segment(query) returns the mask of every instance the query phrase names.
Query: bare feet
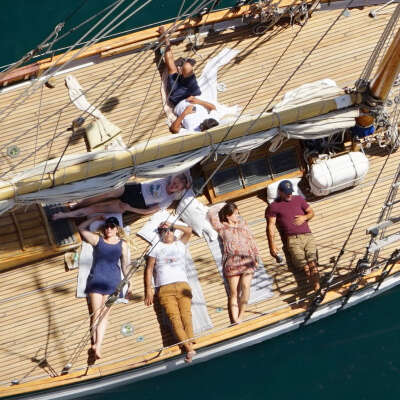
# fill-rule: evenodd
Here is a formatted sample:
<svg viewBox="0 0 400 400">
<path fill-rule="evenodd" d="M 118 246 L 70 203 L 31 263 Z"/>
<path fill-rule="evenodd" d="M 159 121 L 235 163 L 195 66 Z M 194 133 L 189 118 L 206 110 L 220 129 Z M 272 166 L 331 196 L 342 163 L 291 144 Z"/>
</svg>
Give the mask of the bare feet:
<svg viewBox="0 0 400 400">
<path fill-rule="evenodd" d="M 99 347 L 98 349 L 95 345 L 93 346 L 92 347 L 92 348 L 94 352 L 96 360 L 100 359 L 101 357 L 101 353 Z"/>
<path fill-rule="evenodd" d="M 169 36 L 168 32 L 167 34 L 166 31 L 166 30 L 164 26 L 160 26 L 157 30 L 157 31 L 159 34 L 159 36 L 162 36 L 161 41 L 165 43 L 166 46 L 170 45 Z"/>
<path fill-rule="evenodd" d="M 186 356 L 184 360 L 187 363 L 191 363 L 194 356 L 197 354 L 195 350 L 191 350 L 186 353 Z"/>
<path fill-rule="evenodd" d="M 74 210 L 79 207 L 79 203 L 75 201 L 70 201 L 72 202 L 68 202 L 67 205 L 70 210 Z"/>
<path fill-rule="evenodd" d="M 58 212 L 52 215 L 52 220 L 56 220 L 65 218 L 65 216 L 63 212 Z"/>
</svg>

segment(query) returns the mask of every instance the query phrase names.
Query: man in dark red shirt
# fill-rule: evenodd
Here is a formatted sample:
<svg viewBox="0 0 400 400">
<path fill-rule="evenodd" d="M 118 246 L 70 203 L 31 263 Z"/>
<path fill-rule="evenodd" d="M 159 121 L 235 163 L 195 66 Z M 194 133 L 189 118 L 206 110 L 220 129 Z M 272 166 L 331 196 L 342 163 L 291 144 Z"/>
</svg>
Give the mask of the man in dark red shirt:
<svg viewBox="0 0 400 400">
<path fill-rule="evenodd" d="M 280 234 L 288 265 L 298 269 L 303 269 L 316 292 L 320 288 L 315 241 L 307 222 L 313 218 L 314 212 L 302 196 L 297 196 L 293 195 L 293 187 L 291 182 L 287 180 L 283 180 L 278 187 L 278 198 L 269 205 L 266 210 L 265 216 L 267 220 L 267 236 L 271 255 L 276 258 L 278 254 L 274 239 L 276 226 Z"/>
</svg>

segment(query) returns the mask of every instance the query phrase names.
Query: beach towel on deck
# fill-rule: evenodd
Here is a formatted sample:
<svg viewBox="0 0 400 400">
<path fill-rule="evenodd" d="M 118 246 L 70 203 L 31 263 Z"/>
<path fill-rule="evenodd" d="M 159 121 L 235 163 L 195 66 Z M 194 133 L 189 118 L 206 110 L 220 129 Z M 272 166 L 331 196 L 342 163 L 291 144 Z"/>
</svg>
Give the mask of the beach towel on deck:
<svg viewBox="0 0 400 400">
<path fill-rule="evenodd" d="M 192 318 L 194 333 L 199 334 L 213 327 L 211 320 L 208 314 L 207 307 L 201 287 L 196 269 L 188 248 L 186 255 L 186 273 L 188 278 L 188 282 L 192 290 Z M 173 222 L 178 225 L 187 225 L 180 221 L 175 222 L 176 218 L 170 214 L 165 210 L 161 210 L 153 215 L 137 234 L 153 245 L 154 245 L 158 242 L 160 238 L 157 232 L 158 226 L 163 222 L 167 221 L 171 223 Z"/>
<path fill-rule="evenodd" d="M 85 292 L 87 280 L 89 274 L 93 263 L 93 246 L 83 240 L 79 260 L 79 266 L 77 287 L 76 296 L 78 298 L 82 298 L 87 297 Z M 127 284 L 120 295 L 120 299 L 115 302 L 120 303 L 128 303 L 128 301 L 125 297 L 128 288 Z M 97 231 L 104 221 L 94 221 L 89 228 L 92 232 Z M 106 218 L 113 217 L 117 218 L 121 226 L 123 226 L 122 218 L 122 214 L 108 213 L 110 214 L 104 214 Z M 129 227 L 125 227 L 124 229 L 127 235 L 129 234 Z M 121 270 L 121 280 L 124 276 Z"/>
<path fill-rule="evenodd" d="M 204 68 L 200 78 L 198 78 L 198 83 L 202 93 L 199 97 L 201 99 L 212 103 L 216 106 L 215 115 L 222 125 L 231 122 L 240 114 L 240 106 L 235 106 L 229 107 L 218 103 L 217 79 L 218 69 L 222 66 L 230 62 L 240 51 L 224 48 L 218 55 L 209 60 Z M 167 82 L 168 74 L 165 70 L 162 75 L 161 93 L 164 110 L 167 116 L 167 124 L 170 126 L 177 117 L 168 101 L 167 90 Z M 182 128 L 180 132 L 186 130 Z"/>
</svg>

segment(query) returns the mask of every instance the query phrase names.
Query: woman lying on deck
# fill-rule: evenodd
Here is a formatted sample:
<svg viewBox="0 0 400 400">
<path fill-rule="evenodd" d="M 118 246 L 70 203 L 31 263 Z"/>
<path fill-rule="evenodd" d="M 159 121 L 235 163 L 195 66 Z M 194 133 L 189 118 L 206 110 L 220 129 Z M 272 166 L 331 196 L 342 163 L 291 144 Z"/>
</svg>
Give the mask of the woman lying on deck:
<svg viewBox="0 0 400 400">
<path fill-rule="evenodd" d="M 259 252 L 253 236 L 246 223 L 240 216 L 237 206 L 233 203 L 227 203 L 217 212 L 215 208 L 209 211 L 208 216 L 212 225 L 219 235 L 223 243 L 223 263 L 222 261 L 224 275 L 229 285 L 229 294 L 228 305 L 230 317 L 232 323 L 240 323 L 243 319 L 249 298 L 251 282 L 253 275 L 258 264 Z"/>
<path fill-rule="evenodd" d="M 118 262 L 121 261 L 121 269 L 126 278 L 128 271 L 128 245 L 124 239 L 124 232 L 120 226 L 117 218 L 113 217 L 106 219 L 101 231 L 99 234 L 91 232 L 89 229 L 90 224 L 94 221 L 105 218 L 102 216 L 97 216 L 86 220 L 79 225 L 79 230 L 83 239 L 93 246 L 94 257 L 94 262 L 90 271 L 85 291 L 89 298 L 89 312 L 91 316 L 92 345 L 88 356 L 92 361 L 101 358 L 101 348 L 105 333 L 110 310 L 110 307 L 105 307 L 105 303 L 109 296 L 114 293 L 121 281 L 121 272 Z"/>
<path fill-rule="evenodd" d="M 154 281 L 156 290 L 160 305 L 164 308 L 167 315 L 171 321 L 174 333 L 179 342 L 183 342 L 182 344 L 186 351 L 185 362 L 191 362 L 192 358 L 195 353 L 193 349 L 193 342 L 187 340 L 194 337 L 192 321 L 191 305 L 192 293 L 191 289 L 189 285 L 185 267 L 186 261 L 186 246 L 190 238 L 192 231 L 190 227 L 176 225 L 173 227 L 168 223 L 162 223 L 158 229 L 161 241 L 156 244 L 150 252 L 147 261 L 145 272 L 145 305 L 149 306 L 153 304 L 154 292 L 152 286 L 152 278 L 154 272 Z M 177 241 L 174 235 L 174 228 L 183 232 L 181 239 Z"/>
<path fill-rule="evenodd" d="M 74 218 L 83 217 L 97 213 L 119 213 L 130 212 L 144 215 L 153 213 L 164 207 L 168 207 L 174 200 L 178 199 L 180 193 L 186 188 L 190 188 L 190 183 L 188 178 L 183 172 L 182 174 L 141 183 L 129 183 L 120 188 L 101 195 L 84 200 L 75 205 L 74 210 L 66 212 L 58 212 L 53 215 L 54 220 L 66 218 Z"/>
</svg>

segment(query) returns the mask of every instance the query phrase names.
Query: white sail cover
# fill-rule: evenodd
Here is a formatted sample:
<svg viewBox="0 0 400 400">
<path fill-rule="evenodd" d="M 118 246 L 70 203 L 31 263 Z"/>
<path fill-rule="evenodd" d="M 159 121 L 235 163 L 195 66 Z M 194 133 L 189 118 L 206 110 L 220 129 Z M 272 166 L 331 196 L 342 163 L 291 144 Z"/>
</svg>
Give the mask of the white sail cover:
<svg viewBox="0 0 400 400">
<path fill-rule="evenodd" d="M 328 79 L 324 79 L 314 82 L 305 84 L 295 89 L 286 92 L 282 100 L 273 107 L 273 112 L 278 112 L 316 101 L 343 95 L 343 89 L 342 89 L 336 85 L 335 81 Z"/>
<path fill-rule="evenodd" d="M 296 123 L 283 126 L 280 133 L 288 139 L 298 139 L 307 140 L 327 137 L 344 130 L 355 126 L 355 118 L 359 116 L 359 110 L 354 108 L 353 109 L 341 110 L 336 111 Z"/>
</svg>

